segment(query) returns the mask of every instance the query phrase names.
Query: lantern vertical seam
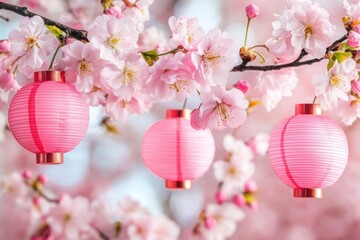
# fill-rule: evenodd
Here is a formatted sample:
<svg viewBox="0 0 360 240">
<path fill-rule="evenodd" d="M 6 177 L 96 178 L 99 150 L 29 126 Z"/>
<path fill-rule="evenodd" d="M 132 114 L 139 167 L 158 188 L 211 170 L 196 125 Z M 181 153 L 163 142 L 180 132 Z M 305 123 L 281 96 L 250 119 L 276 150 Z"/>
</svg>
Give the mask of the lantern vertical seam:
<svg viewBox="0 0 360 240">
<path fill-rule="evenodd" d="M 182 180 L 183 179 L 182 176 L 183 175 L 182 171 L 181 160 L 182 156 L 181 151 L 182 146 L 181 143 L 181 119 L 177 118 L 176 121 L 176 152 L 176 158 L 177 174 L 177 178 L 178 180 Z"/>
<path fill-rule="evenodd" d="M 285 141 L 284 142 L 285 134 L 288 125 L 295 116 L 293 116 L 286 122 L 283 129 L 281 133 L 281 139 L 280 144 L 281 158 L 283 162 L 285 169 L 286 173 L 290 180 L 295 186 L 295 187 L 299 188 L 300 186 L 297 184 L 292 175 L 286 161 L 284 145 Z"/>
<path fill-rule="evenodd" d="M 29 95 L 28 104 L 29 123 L 31 135 L 32 135 L 34 142 L 39 151 L 43 153 L 45 152 L 44 147 L 40 138 L 37 126 L 36 119 L 36 94 L 40 86 L 40 84 L 35 84 L 31 91 Z"/>
</svg>

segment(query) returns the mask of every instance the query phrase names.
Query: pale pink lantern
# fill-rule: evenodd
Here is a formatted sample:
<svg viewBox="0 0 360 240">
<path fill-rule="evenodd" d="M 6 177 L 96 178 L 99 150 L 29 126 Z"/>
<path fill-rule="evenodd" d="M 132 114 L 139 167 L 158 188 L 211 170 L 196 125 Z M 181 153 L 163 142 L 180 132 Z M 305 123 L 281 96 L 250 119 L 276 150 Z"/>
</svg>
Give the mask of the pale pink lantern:
<svg viewBox="0 0 360 240">
<path fill-rule="evenodd" d="M 213 136 L 209 130 L 196 130 L 191 127 L 190 120 L 191 112 L 188 108 L 181 110 L 167 110 L 166 119 L 160 121 L 154 124 L 144 135 L 142 147 L 142 153 L 144 161 L 148 168 L 156 175 L 164 179 L 166 188 L 173 189 L 179 188 L 182 189 L 190 189 L 193 180 L 202 176 L 209 168 L 213 160 L 215 152 L 215 145 Z"/>
<path fill-rule="evenodd" d="M 31 152 L 36 153 L 36 162 L 39 164 L 56 164 L 63 163 L 63 153 L 70 151 L 81 141 L 87 131 L 89 120 L 89 111 L 88 106 L 84 98 L 72 85 L 65 83 L 65 75 L 63 71 L 43 71 L 34 73 L 34 83 L 24 86 L 14 97 L 11 102 L 9 110 L 9 120 L 10 128 L 15 138 L 23 147 Z"/>
<path fill-rule="evenodd" d="M 318 104 L 297 104 L 295 108 L 296 115 L 282 121 L 274 130 L 271 136 L 269 153 L 271 165 L 278 176 L 283 182 L 293 189 L 293 197 L 305 197 L 322 198 L 322 189 L 334 184 L 339 178 L 345 169 L 348 159 L 348 148 L 347 139 L 345 134 L 339 125 L 327 117 L 323 116 L 321 108 Z"/>
</svg>

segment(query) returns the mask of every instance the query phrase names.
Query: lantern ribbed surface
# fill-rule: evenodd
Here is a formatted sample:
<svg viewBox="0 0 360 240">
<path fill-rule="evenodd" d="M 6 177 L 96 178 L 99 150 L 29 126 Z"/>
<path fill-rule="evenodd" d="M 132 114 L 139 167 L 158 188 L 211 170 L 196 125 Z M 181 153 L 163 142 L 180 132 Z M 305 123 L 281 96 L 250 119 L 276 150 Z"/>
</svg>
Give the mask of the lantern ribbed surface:
<svg viewBox="0 0 360 240">
<path fill-rule="evenodd" d="M 9 114 L 9 123 L 12 132 L 17 141 L 26 149 L 34 153 L 44 154 L 53 153 L 64 153 L 73 149 L 82 139 L 87 131 L 89 120 L 89 113 L 88 106 L 83 96 L 71 85 L 64 82 L 50 81 L 42 81 L 27 85 L 20 90 L 14 97 L 10 105 Z"/>
<path fill-rule="evenodd" d="M 196 130 L 191 127 L 190 120 L 180 116 L 180 117 L 173 116 L 155 123 L 145 134 L 143 140 L 142 153 L 144 161 L 148 168 L 155 174 L 165 180 L 167 188 L 190 188 L 191 184 L 191 180 L 201 177 L 207 170 L 213 161 L 215 150 L 214 138 L 209 130 Z M 182 185 L 184 181 L 190 182 L 187 187 Z M 173 185 L 172 182 L 176 182 L 181 185 Z"/>
<path fill-rule="evenodd" d="M 319 115 L 309 114 L 301 114 L 301 113 L 284 120 L 275 128 L 271 136 L 269 153 L 271 165 L 278 176 L 283 182 L 292 188 L 297 189 L 296 193 L 302 192 L 298 189 L 321 189 L 329 186 L 335 183 L 339 178 L 343 172 L 346 166 L 348 158 L 348 146 L 346 136 L 339 125 L 327 117 Z"/>
</svg>

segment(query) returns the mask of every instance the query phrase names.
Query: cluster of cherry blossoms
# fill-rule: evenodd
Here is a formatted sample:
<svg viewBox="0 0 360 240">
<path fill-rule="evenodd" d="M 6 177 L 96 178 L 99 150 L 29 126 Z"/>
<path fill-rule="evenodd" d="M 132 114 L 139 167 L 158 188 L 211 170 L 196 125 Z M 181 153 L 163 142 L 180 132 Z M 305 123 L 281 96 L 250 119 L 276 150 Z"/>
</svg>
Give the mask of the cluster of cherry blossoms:
<svg viewBox="0 0 360 240">
<path fill-rule="evenodd" d="M 252 178 L 255 171 L 255 166 L 253 160 L 255 156 L 262 156 L 268 153 L 269 141 L 269 135 L 261 133 L 251 139 L 246 143 L 239 139 L 235 139 L 232 135 L 226 135 L 223 140 L 223 145 L 226 151 L 226 157 L 222 160 L 215 161 L 213 165 L 214 173 L 216 179 L 219 183 L 218 190 L 215 195 L 216 203 L 209 203 L 200 214 L 198 222 L 194 229 L 194 233 L 199 235 L 209 240 L 224 239 L 232 236 L 235 232 L 237 223 L 245 217 L 245 206 L 253 210 L 257 210 L 257 203 L 254 194 L 257 190 L 256 182 Z"/>
<path fill-rule="evenodd" d="M 163 215 L 154 215 L 139 205 L 139 203 L 129 198 L 125 198 L 119 204 L 116 210 L 112 209 L 105 202 L 98 200 L 93 200 L 80 196 L 73 197 L 69 195 L 65 194 L 57 198 L 52 196 L 44 189 L 44 185 L 46 178 L 43 174 L 33 178 L 31 171 L 24 171 L 22 175 L 15 173 L 9 175 L 3 178 L 0 182 L 0 189 L 3 195 L 0 199 L 2 216 L 0 220 L 2 227 L 0 234 L 0 238 L 5 239 L 26 239 L 39 240 L 62 239 L 148 239 L 166 240 L 177 239 L 180 233 L 180 228 L 173 222 Z M 14 226 L 20 226 L 15 229 Z"/>
<path fill-rule="evenodd" d="M 148 20 L 148 7 L 152 1 L 139 0 L 134 3 L 126 1 L 118 1 L 119 5 L 104 3 L 104 14 L 96 17 L 92 26 L 88 30 L 87 38 L 89 42 L 68 38 L 64 39 L 66 33 L 55 27 L 46 27 L 41 17 L 24 18 L 21 22 L 18 30 L 13 30 L 9 35 L 9 39 L 2 41 L 1 55 L 2 59 L 0 69 L 2 73 L 1 78 L 2 96 L 5 100 L 10 92 L 15 92 L 20 88 L 19 83 L 20 79 L 30 80 L 33 72 L 46 69 L 65 70 L 67 82 L 74 84 L 77 90 L 83 93 L 91 106 L 97 106 L 102 105 L 108 115 L 115 119 L 125 120 L 130 114 L 138 114 L 148 111 L 154 103 L 174 100 L 183 101 L 192 94 L 200 94 L 201 105 L 194 113 L 194 126 L 201 129 L 207 128 L 218 129 L 229 127 L 237 127 L 245 121 L 248 102 L 241 91 L 226 86 L 229 73 L 238 60 L 233 41 L 226 33 L 217 28 L 206 32 L 201 28 L 197 19 L 178 18 L 172 17 L 168 20 L 171 31 L 171 36 L 154 45 L 148 30 L 144 30 L 144 21 Z"/>
</svg>

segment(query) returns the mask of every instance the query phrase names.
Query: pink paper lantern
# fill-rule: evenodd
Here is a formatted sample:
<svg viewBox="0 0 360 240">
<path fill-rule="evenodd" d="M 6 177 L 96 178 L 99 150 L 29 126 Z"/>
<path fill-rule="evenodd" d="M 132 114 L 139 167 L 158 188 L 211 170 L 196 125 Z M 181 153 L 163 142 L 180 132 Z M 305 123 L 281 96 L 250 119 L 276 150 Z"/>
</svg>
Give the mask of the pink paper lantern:
<svg viewBox="0 0 360 240">
<path fill-rule="evenodd" d="M 58 164 L 63 162 L 63 153 L 70 151 L 81 141 L 87 131 L 89 120 L 89 111 L 88 106 L 84 98 L 72 85 L 65 83 L 65 74 L 61 71 L 43 71 L 34 73 L 34 83 L 24 86 L 14 97 L 11 102 L 9 110 L 9 120 L 10 128 L 15 138 L 23 147 L 31 152 L 36 153 L 36 160 L 38 164 Z"/>
<path fill-rule="evenodd" d="M 197 130 L 193 129 L 190 123 L 190 118 L 191 112 L 188 108 L 183 110 L 167 110 L 167 118 L 156 123 L 146 132 L 143 139 L 142 152 L 144 161 L 148 168 L 156 175 L 165 179 L 165 187 L 170 189 L 177 188 L 187 189 L 191 188 L 191 181 L 202 176 L 210 166 L 214 158 L 215 148 L 214 138 L 209 130 Z"/>
<path fill-rule="evenodd" d="M 346 166 L 348 158 L 348 148 L 347 139 L 345 134 L 339 125 L 327 117 L 321 115 L 322 111 L 318 104 L 296 104 L 296 115 L 283 120 L 274 130 L 271 136 L 269 153 L 271 165 L 278 176 L 283 182 L 292 188 L 294 197 L 307 197 L 322 198 L 322 189 L 334 184 L 339 178 L 343 172 Z"/>
</svg>

